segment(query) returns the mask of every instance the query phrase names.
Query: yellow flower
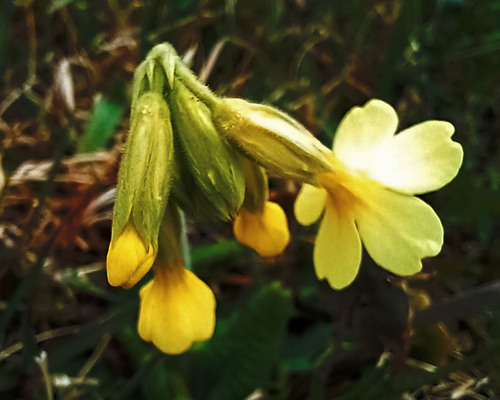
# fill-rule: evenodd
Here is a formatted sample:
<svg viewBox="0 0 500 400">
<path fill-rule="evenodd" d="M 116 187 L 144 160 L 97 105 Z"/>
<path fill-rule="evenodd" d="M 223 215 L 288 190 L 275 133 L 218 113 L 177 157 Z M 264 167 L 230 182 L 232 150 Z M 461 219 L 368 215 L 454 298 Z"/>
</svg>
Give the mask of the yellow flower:
<svg viewBox="0 0 500 400">
<path fill-rule="evenodd" d="M 385 269 L 402 276 L 415 274 L 422 269 L 421 258 L 438 255 L 443 244 L 443 230 L 440 220 L 431 207 L 413 195 L 434 191 L 444 186 L 455 177 L 462 162 L 463 152 L 459 144 L 450 140 L 455 128 L 446 121 L 427 121 L 413 126 L 395 135 L 398 123 L 397 114 L 391 106 L 379 100 L 371 100 L 362 107 L 356 107 L 349 111 L 341 122 L 334 139 L 331 162 L 333 171 L 317 174 L 319 188 L 304 184 L 295 204 L 295 214 L 300 224 L 311 225 L 323 215 L 314 248 L 314 264 L 318 279 L 327 279 L 332 288 L 341 289 L 350 284 L 356 276 L 361 262 L 361 241 L 374 261 Z"/>
<path fill-rule="evenodd" d="M 245 180 L 245 196 L 243 204 L 233 222 L 233 231 L 236 238 L 240 243 L 252 248 L 256 251 L 263 257 L 272 257 L 277 255 L 284 251 L 289 242 L 290 238 L 286 214 L 281 207 L 276 203 L 267 201 L 269 195 L 267 174 L 263 168 L 247 158 L 243 157 L 242 162 L 244 168 Z"/>
<path fill-rule="evenodd" d="M 213 335 L 215 324 L 215 311 L 216 303 L 214 295 L 210 288 L 194 274 L 183 267 L 180 260 L 172 265 L 155 265 L 155 274 L 154 279 L 144 286 L 140 292 L 141 300 L 138 323 L 138 330 L 141 337 L 146 341 L 151 342 L 162 351 L 169 354 L 179 354 L 189 349 L 195 342 L 207 340 Z"/>
<path fill-rule="evenodd" d="M 234 222 L 233 229 L 236 239 L 241 243 L 252 248 L 263 257 L 270 257 L 275 256 L 283 252 L 289 242 L 290 238 L 286 215 L 282 208 L 277 203 L 266 201 L 262 210 L 251 211 L 245 208 L 241 208 Z"/>
<path fill-rule="evenodd" d="M 131 288 L 149 271 L 156 257 L 156 252 L 151 244 L 147 246 L 140 237 L 135 227 L 129 221 L 125 226 L 121 233 L 111 242 L 107 257 L 107 275 L 109 283 L 113 286 L 122 286 L 125 288 Z"/>
</svg>

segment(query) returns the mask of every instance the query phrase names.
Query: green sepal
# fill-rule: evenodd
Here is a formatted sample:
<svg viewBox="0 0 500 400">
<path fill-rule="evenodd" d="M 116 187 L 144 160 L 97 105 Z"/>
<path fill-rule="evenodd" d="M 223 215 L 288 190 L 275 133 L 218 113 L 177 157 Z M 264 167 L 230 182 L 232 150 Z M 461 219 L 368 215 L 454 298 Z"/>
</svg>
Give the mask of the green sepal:
<svg viewBox="0 0 500 400">
<path fill-rule="evenodd" d="M 219 135 L 212 122 L 210 111 L 181 81 L 177 81 L 175 86 L 169 95 L 169 103 L 172 113 L 172 121 L 177 138 L 180 143 L 187 165 L 197 185 L 207 200 L 213 205 L 221 219 L 228 220 L 234 217 L 243 202 L 245 189 L 245 179 L 240 155 Z M 187 194 L 191 196 L 196 196 L 196 192 Z"/>
<path fill-rule="evenodd" d="M 297 121 L 278 109 L 265 105 L 252 103 L 242 99 L 226 98 L 211 105 L 214 125 L 220 134 L 242 151 L 245 155 L 266 169 L 270 175 L 315 184 L 318 173 L 322 172 L 331 171 L 331 150 L 327 148 Z"/>
<path fill-rule="evenodd" d="M 173 47 L 167 43 L 163 43 L 153 48 L 148 54 L 142 63 L 136 69 L 134 76 L 134 80 L 132 92 L 132 106 L 142 94 L 153 91 L 161 94 L 165 93 L 165 84 L 169 86 L 168 90 L 174 87 L 176 65 L 180 60 Z"/>
<path fill-rule="evenodd" d="M 141 95 L 150 91 L 150 86 L 146 75 L 146 71 L 149 63 L 145 60 L 137 67 L 134 73 L 133 85 L 132 90 L 132 109 Z"/>
<path fill-rule="evenodd" d="M 157 244 L 158 231 L 166 207 L 171 182 L 173 155 L 173 135 L 168 106 L 160 95 L 155 93 L 147 93 L 139 97 L 132 111 L 131 118 L 131 127 L 120 167 L 113 223 L 113 237 L 120 233 L 127 222 L 132 221 L 139 234 L 146 243 Z"/>
<path fill-rule="evenodd" d="M 167 79 L 170 89 L 173 89 L 175 80 L 174 81 L 176 63 L 179 61 L 179 57 L 173 46 L 168 43 L 163 43 L 154 47 L 147 55 L 146 60 L 155 60 L 161 65 L 163 70 L 166 75 Z"/>
<path fill-rule="evenodd" d="M 282 287 L 280 283 L 276 282 L 260 289 L 252 298 L 248 305 L 238 310 L 233 316 L 224 329 L 220 329 L 220 322 L 212 340 L 201 344 L 198 351 L 191 351 L 194 359 L 191 375 L 195 383 L 193 397 L 211 400 L 221 400 L 246 399 L 256 387 L 266 386 L 269 382 L 273 368 L 277 365 L 284 340 L 287 324 L 292 312 L 292 298 L 290 292 Z"/>
<path fill-rule="evenodd" d="M 175 151 L 174 176 L 170 194 L 174 197 L 179 205 L 189 217 L 195 220 L 199 219 L 212 221 L 219 220 L 225 220 L 227 217 L 226 213 L 221 213 L 213 206 L 199 189 L 198 185 L 195 181 L 193 176 L 181 151 Z"/>
</svg>

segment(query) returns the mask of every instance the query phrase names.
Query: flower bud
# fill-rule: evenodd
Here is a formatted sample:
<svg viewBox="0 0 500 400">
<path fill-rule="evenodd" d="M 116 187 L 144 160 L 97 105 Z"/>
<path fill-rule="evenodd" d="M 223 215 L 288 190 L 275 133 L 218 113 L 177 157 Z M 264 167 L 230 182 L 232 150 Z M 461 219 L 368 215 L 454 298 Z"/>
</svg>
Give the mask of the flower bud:
<svg viewBox="0 0 500 400">
<path fill-rule="evenodd" d="M 138 332 L 143 339 L 151 342 L 162 351 L 168 354 L 179 354 L 189 349 L 193 343 L 209 339 L 214 333 L 216 300 L 212 290 L 192 272 L 183 267 L 183 227 L 179 210 L 174 201 L 169 201 L 162 223 L 159 234 L 159 250 L 154 266 L 154 279 L 141 288 L 140 295 L 141 299 L 138 323 Z"/>
<path fill-rule="evenodd" d="M 131 127 L 120 166 L 112 230 L 112 248 L 119 236 L 124 234 L 126 226 L 131 224 L 147 250 L 151 246 L 157 250 L 158 231 L 167 203 L 171 177 L 171 170 L 173 158 L 173 149 L 172 128 L 170 122 L 170 114 L 166 103 L 159 94 L 147 93 L 139 97 L 132 111 L 131 120 Z"/>
<path fill-rule="evenodd" d="M 286 215 L 283 209 L 278 204 L 267 201 L 268 197 L 268 183 L 267 176 L 263 168 L 245 157 L 243 160 L 246 181 L 245 200 L 236 217 L 233 224 L 233 231 L 236 238 L 240 243 L 252 248 L 262 256 L 267 257 L 275 256 L 283 252 L 289 242 L 290 237 Z"/>
<path fill-rule="evenodd" d="M 225 219 L 225 215 L 220 216 L 217 209 L 208 200 L 203 194 L 190 171 L 184 156 L 177 151 L 175 154 L 175 159 L 173 173 L 173 179 L 171 189 L 171 194 L 182 209 L 189 217 L 195 220 L 207 220 L 214 221 L 220 219 Z"/>
<path fill-rule="evenodd" d="M 272 257 L 278 255 L 284 251 L 290 240 L 290 237 L 286 215 L 283 209 L 277 203 L 266 201 L 261 211 L 252 212 L 242 207 L 237 217 L 234 222 L 233 231 L 236 238 L 240 243 L 252 248 L 263 257 Z"/>
<path fill-rule="evenodd" d="M 108 281 L 113 286 L 122 286 L 126 288 L 133 287 L 150 269 L 156 257 L 156 252 L 151 245 L 146 245 L 142 240 L 135 229 L 132 224 L 128 223 L 116 240 L 111 242 L 107 257 L 107 266 L 106 266 Z"/>
<path fill-rule="evenodd" d="M 331 152 L 324 146 L 305 128 L 295 120 L 284 113 L 272 107 L 248 102 L 244 100 L 229 98 L 212 104 L 212 108 L 214 125 L 221 134 L 237 146 L 249 157 L 267 169 L 270 174 L 284 178 L 289 178 L 303 182 L 316 183 L 315 176 L 319 172 L 332 170 L 329 160 Z"/>
<path fill-rule="evenodd" d="M 245 190 L 245 181 L 240 156 L 215 129 L 211 119 L 211 112 L 181 81 L 177 81 L 169 96 L 169 101 L 174 129 L 181 146 L 181 153 L 197 187 L 195 191 L 186 193 L 188 198 L 200 196 L 195 192 L 200 191 L 201 193 L 214 208 L 219 219 L 228 220 L 234 216 L 243 202 Z M 185 171 L 180 172 L 185 176 Z"/>
<path fill-rule="evenodd" d="M 193 273 L 184 268 L 180 260 L 177 264 L 169 265 L 155 264 L 155 278 L 140 289 L 141 298 L 138 325 L 138 332 L 142 339 L 152 343 L 163 352 L 169 354 L 179 354 L 188 350 L 194 343 L 207 340 L 212 337 L 215 326 L 215 317 L 216 299 L 211 289 Z"/>
</svg>

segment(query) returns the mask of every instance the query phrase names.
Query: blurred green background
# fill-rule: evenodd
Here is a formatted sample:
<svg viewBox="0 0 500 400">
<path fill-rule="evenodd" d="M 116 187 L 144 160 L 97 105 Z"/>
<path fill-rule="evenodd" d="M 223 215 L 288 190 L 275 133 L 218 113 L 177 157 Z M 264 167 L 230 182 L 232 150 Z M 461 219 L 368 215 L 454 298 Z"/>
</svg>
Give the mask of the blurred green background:
<svg viewBox="0 0 500 400">
<path fill-rule="evenodd" d="M 500 399 L 500 0 L 366 0 L 342 1 L 286 0 L 182 0 L 176 1 L 0 0 L 0 152 L 2 160 L 0 211 L 0 399 L 236 399 Z M 127 129 L 133 71 L 153 45 L 166 41 L 171 42 L 192 69 L 217 93 L 272 104 L 293 115 L 329 147 L 339 121 L 347 110 L 376 96 L 394 105 L 400 117 L 400 129 L 431 118 L 450 121 L 456 128 L 455 140 L 464 146 L 465 160 L 458 177 L 441 191 L 424 196 L 442 218 L 446 242 L 439 257 L 426 260 L 421 274 L 403 280 L 375 266 L 365 254 L 360 274 L 351 287 L 336 293 L 313 275 L 312 250 L 315 228 L 298 227 L 292 211 L 297 185 L 271 179 L 271 197 L 287 210 L 293 241 L 283 255 L 266 261 L 233 240 L 230 224 L 198 223 L 189 225 L 193 270 L 213 288 L 218 302 L 215 338 L 180 356 L 166 356 L 137 336 L 138 289 L 125 290 L 108 287 L 103 266 L 110 236 L 110 220 L 119 159 Z"/>
</svg>

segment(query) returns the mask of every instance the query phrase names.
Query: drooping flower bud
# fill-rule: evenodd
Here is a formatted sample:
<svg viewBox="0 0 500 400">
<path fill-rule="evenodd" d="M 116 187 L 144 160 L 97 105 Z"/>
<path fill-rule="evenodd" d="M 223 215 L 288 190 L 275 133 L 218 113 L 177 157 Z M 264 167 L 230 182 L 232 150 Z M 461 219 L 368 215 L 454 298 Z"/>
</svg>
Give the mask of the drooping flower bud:
<svg viewBox="0 0 500 400">
<path fill-rule="evenodd" d="M 207 340 L 213 335 L 215 324 L 215 311 L 216 303 L 214 294 L 209 287 L 192 272 L 184 268 L 182 254 L 182 226 L 178 209 L 174 202 L 170 201 L 167 208 L 159 234 L 159 253 L 154 265 L 155 278 L 140 289 L 141 300 L 138 323 L 138 330 L 140 335 L 144 340 L 152 342 L 162 351 L 169 354 L 179 354 L 189 349 L 195 342 Z"/>
<path fill-rule="evenodd" d="M 216 130 L 212 123 L 210 111 L 181 81 L 177 81 L 169 96 L 169 101 L 173 126 L 181 146 L 180 157 L 184 156 L 187 166 L 196 186 L 196 190 L 186 193 L 187 197 L 196 197 L 201 194 L 212 206 L 209 211 L 215 210 L 217 217 L 223 220 L 229 220 L 234 216 L 243 202 L 245 190 L 245 181 L 240 156 Z M 184 170 L 181 175 L 186 175 Z"/>
<path fill-rule="evenodd" d="M 210 339 L 213 334 L 215 326 L 215 298 L 211 289 L 192 272 L 185 269 L 179 259 L 179 264 L 171 265 L 155 265 L 155 278 L 140 289 L 141 300 L 138 323 L 138 331 L 143 340 L 151 342 L 163 352 L 169 354 L 179 354 L 189 349 L 193 343 Z"/>
<path fill-rule="evenodd" d="M 121 233 L 116 240 L 111 243 L 107 258 L 107 275 L 109 283 L 113 286 L 122 286 L 126 288 L 132 287 L 148 272 L 152 265 L 156 256 L 156 252 L 152 245 L 146 245 L 137 233 L 137 231 L 131 223 L 127 223 Z"/>
<path fill-rule="evenodd" d="M 270 257 L 275 256 L 283 252 L 290 240 L 290 235 L 286 215 L 281 206 L 276 203 L 268 201 L 268 185 L 267 176 L 264 169 L 249 159 L 244 158 L 243 160 L 245 171 L 246 187 L 244 203 L 234 221 L 233 228 L 234 235 L 239 242 L 254 249 L 260 255 L 264 257 Z"/>
<path fill-rule="evenodd" d="M 236 239 L 241 243 L 252 248 L 263 257 L 272 257 L 278 255 L 283 252 L 289 242 L 290 238 L 286 215 L 281 207 L 277 203 L 266 201 L 264 208 L 261 212 L 252 213 L 242 207 L 234 223 L 233 229 Z"/>
<path fill-rule="evenodd" d="M 131 127 L 120 166 L 112 229 L 112 237 L 108 257 L 108 273 L 111 285 L 131 287 L 150 269 L 158 248 L 158 232 L 168 198 L 171 176 L 171 169 L 173 158 L 173 139 L 168 106 L 159 94 L 147 93 L 139 97 L 132 111 L 131 120 Z M 137 258 L 137 262 L 119 262 L 122 258 L 123 244 L 135 246 L 133 251 Z"/>
</svg>

